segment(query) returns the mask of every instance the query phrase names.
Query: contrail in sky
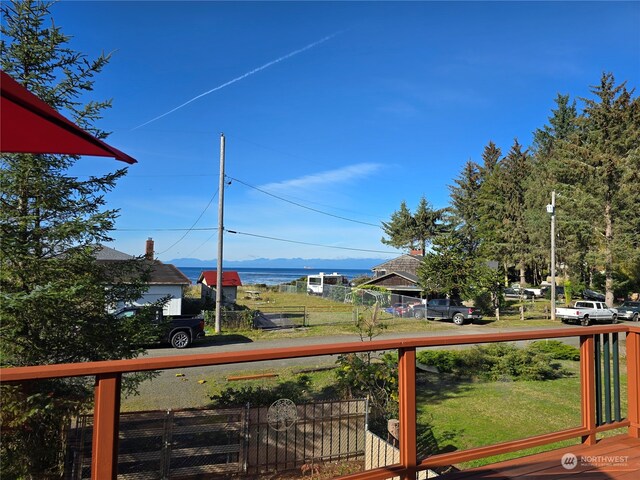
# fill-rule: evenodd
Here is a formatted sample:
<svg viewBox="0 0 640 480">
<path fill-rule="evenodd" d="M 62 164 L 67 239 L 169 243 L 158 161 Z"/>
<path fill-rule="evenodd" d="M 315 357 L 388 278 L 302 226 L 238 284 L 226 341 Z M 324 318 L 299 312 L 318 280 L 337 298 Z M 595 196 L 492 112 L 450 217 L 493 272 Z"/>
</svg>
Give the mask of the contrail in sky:
<svg viewBox="0 0 640 480">
<path fill-rule="evenodd" d="M 336 32 L 321 39 L 289 53 L 254 69 L 244 74 L 205 92 L 191 99 L 167 112 L 148 121 L 133 128 L 132 130 L 138 129 L 164 117 L 209 94 L 222 89 L 271 66 L 317 46 L 329 40 L 342 32 Z"/>
</svg>

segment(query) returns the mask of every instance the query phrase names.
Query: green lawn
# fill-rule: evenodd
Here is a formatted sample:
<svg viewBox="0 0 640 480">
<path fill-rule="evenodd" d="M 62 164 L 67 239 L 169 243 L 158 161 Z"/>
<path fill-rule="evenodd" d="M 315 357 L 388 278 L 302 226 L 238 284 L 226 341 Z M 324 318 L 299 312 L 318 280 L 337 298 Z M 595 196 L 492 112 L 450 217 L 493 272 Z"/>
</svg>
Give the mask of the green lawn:
<svg viewBox="0 0 640 480">
<path fill-rule="evenodd" d="M 580 426 L 580 399 L 579 362 L 564 361 L 563 366 L 571 372 L 571 376 L 554 380 L 534 381 L 487 382 L 455 379 L 448 376 L 428 374 L 420 374 L 417 384 L 418 430 L 430 427 L 439 451 L 463 450 L 562 430 Z M 487 459 L 483 459 L 466 463 L 461 467 L 468 468 L 520 456 L 522 451 Z M 626 413 L 626 369 L 621 374 L 622 411 Z M 556 444 L 531 449 L 526 452 L 533 453 L 560 447 Z M 561 444 L 568 445 L 577 442 L 569 441 Z"/>
</svg>

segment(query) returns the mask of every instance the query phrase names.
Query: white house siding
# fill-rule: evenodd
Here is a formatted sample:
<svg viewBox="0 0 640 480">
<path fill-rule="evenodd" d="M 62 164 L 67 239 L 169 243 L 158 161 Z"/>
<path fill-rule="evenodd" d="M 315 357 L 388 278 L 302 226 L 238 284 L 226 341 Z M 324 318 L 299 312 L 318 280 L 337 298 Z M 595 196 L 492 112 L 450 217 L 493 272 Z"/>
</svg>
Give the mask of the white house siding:
<svg viewBox="0 0 640 480">
<path fill-rule="evenodd" d="M 151 285 L 146 293 L 141 298 L 136 301 L 137 305 L 149 304 L 160 300 L 170 294 L 171 298 L 165 305 L 163 311 L 165 315 L 179 315 L 182 313 L 181 309 L 182 303 L 183 287 L 180 285 Z"/>
<path fill-rule="evenodd" d="M 146 293 L 139 299 L 131 303 L 127 303 L 119 302 L 115 308 L 109 310 L 112 312 L 127 306 L 140 306 L 150 304 L 156 302 L 165 297 L 171 296 L 170 300 L 165 305 L 163 309 L 164 315 L 181 315 L 181 308 L 183 291 L 183 287 L 180 285 L 151 285 Z"/>
</svg>

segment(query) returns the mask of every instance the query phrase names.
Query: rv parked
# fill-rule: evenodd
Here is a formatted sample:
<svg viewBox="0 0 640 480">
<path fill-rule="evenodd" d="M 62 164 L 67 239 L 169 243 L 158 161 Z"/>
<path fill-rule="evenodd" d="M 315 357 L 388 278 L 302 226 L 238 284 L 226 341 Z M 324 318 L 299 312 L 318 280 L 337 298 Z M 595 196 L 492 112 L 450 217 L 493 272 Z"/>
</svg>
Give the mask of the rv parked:
<svg viewBox="0 0 640 480">
<path fill-rule="evenodd" d="M 347 277 L 336 272 L 329 274 L 322 272 L 316 275 L 307 275 L 307 291 L 309 295 L 322 295 L 325 291 L 325 286 L 348 286 L 349 284 Z"/>
</svg>

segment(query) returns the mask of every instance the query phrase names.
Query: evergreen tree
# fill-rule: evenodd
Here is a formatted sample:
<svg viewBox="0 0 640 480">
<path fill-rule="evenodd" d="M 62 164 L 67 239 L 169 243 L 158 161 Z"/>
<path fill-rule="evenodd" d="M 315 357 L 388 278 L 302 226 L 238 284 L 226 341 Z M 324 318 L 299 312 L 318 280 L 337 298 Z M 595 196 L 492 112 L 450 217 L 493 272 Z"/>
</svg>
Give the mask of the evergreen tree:
<svg viewBox="0 0 640 480">
<path fill-rule="evenodd" d="M 555 171 L 558 166 L 557 154 L 554 150 L 554 145 L 564 142 L 577 133 L 578 115 L 575 101 L 570 102 L 570 96 L 558 94 L 555 100 L 556 106 L 548 120 L 548 124 L 534 132 L 533 151 L 533 165 L 525 201 L 528 207 L 526 222 L 528 226 L 534 282 L 537 284 L 544 279 L 542 274 L 549 271 L 550 261 L 550 222 L 546 207 L 550 202 L 551 192 L 558 188 Z M 557 240 L 562 236 L 566 241 L 556 241 L 556 254 L 559 264 L 585 265 L 585 255 L 579 253 L 588 251 L 588 247 L 578 233 L 584 230 L 584 226 L 577 224 L 575 216 L 567 216 L 562 207 L 558 209 L 556 234 Z M 576 243 L 575 248 L 569 248 L 566 238 L 572 238 Z M 562 204 L 562 199 L 558 198 L 559 203 Z"/>
<path fill-rule="evenodd" d="M 80 180 L 66 173 L 79 158 L 68 156 L 17 154 L 3 154 L 0 159 L 0 253 L 1 327 L 0 361 L 3 367 L 78 362 L 109 359 L 133 358 L 143 351 L 139 346 L 151 340 L 150 323 L 141 319 L 117 320 L 107 313 L 107 307 L 117 302 L 139 298 L 143 290 L 144 271 L 141 262 L 126 262 L 101 268 L 93 255 L 98 244 L 108 241 L 118 212 L 104 209 L 104 196 L 126 172 L 122 170 L 103 176 Z M 109 61 L 103 54 L 93 61 L 67 47 L 69 39 L 50 18 L 51 3 L 35 1 L 2 2 L 1 68 L 42 99 L 100 137 L 106 136 L 93 125 L 110 101 L 82 103 L 81 98 L 93 89 L 94 78 Z M 90 407 L 92 396 L 92 379 L 78 378 L 35 382 L 18 386 L 2 385 L 2 414 L 1 471 L 9 478 L 29 478 L 59 474 L 64 429 L 70 417 Z M 133 388 L 138 379 L 130 376 L 124 390 Z"/>
<path fill-rule="evenodd" d="M 503 236 L 507 244 L 508 255 L 519 270 L 520 284 L 524 287 L 526 283 L 525 273 L 528 260 L 530 258 L 529 237 L 525 220 L 527 208 L 525 200 L 527 182 L 530 172 L 530 161 L 527 152 L 522 152 L 522 147 L 516 139 L 509 153 L 501 164 L 503 175 L 502 185 L 504 189 L 504 198 L 505 204 L 502 210 L 504 214 L 501 220 Z"/>
<path fill-rule="evenodd" d="M 589 276 L 604 271 L 604 286 L 607 304 L 613 304 L 616 273 L 624 270 L 631 271 L 637 263 L 640 252 L 637 208 L 639 197 L 637 185 L 640 168 L 640 100 L 627 90 L 625 82 L 617 86 L 613 74 L 606 73 L 601 76 L 600 84 L 591 88 L 595 99 L 583 98 L 585 106 L 578 120 L 578 132 L 555 147 L 559 161 L 556 165 L 556 175 L 567 206 L 582 222 L 587 229 L 579 233 L 589 238 L 591 250 L 587 259 L 590 266 Z"/>
<path fill-rule="evenodd" d="M 400 209 L 392 214 L 389 222 L 382 222 L 382 227 L 388 238 L 382 238 L 381 242 L 399 249 L 415 249 L 415 241 L 413 233 L 415 226 L 415 221 L 404 200 L 400 203 Z"/>
<path fill-rule="evenodd" d="M 454 180 L 455 186 L 449 186 L 450 193 L 452 217 L 454 225 L 466 247 L 467 251 L 471 254 L 476 254 L 479 246 L 479 238 L 478 234 L 480 211 L 479 213 L 478 195 L 481 184 L 481 175 L 479 166 L 470 160 L 465 165 L 459 177 Z"/>
<path fill-rule="evenodd" d="M 575 101 L 570 103 L 570 99 L 569 95 L 558 94 L 555 100 L 557 108 L 552 110 L 552 115 L 549 119 L 549 124 L 544 126 L 534 132 L 533 151 L 543 156 L 551 153 L 556 142 L 566 140 L 576 132 L 577 128 L 577 110 Z"/>
<path fill-rule="evenodd" d="M 505 176 L 500 164 L 501 151 L 493 142 L 489 142 L 483 152 L 483 165 L 480 169 L 481 179 L 477 196 L 479 221 L 477 233 L 480 239 L 480 255 L 487 260 L 498 262 L 503 273 L 505 286 L 507 282 L 507 274 L 509 266 L 508 245 L 502 219 L 506 216 L 506 197 Z"/>
<path fill-rule="evenodd" d="M 399 210 L 393 213 L 389 222 L 382 222 L 383 229 L 388 238 L 382 238 L 382 243 L 401 249 L 413 250 L 418 249 L 425 253 L 427 246 L 433 239 L 447 228 L 444 222 L 444 215 L 447 209 L 435 210 L 423 196 L 414 215 L 408 208 L 405 201 L 402 201 Z"/>
<path fill-rule="evenodd" d="M 435 238 L 431 252 L 427 253 L 417 271 L 420 283 L 424 291 L 448 295 L 452 298 L 459 299 L 469 299 L 474 298 L 484 290 L 490 287 L 486 282 L 488 269 L 484 261 L 468 252 L 459 231 L 454 230 L 442 234 Z"/>
</svg>

